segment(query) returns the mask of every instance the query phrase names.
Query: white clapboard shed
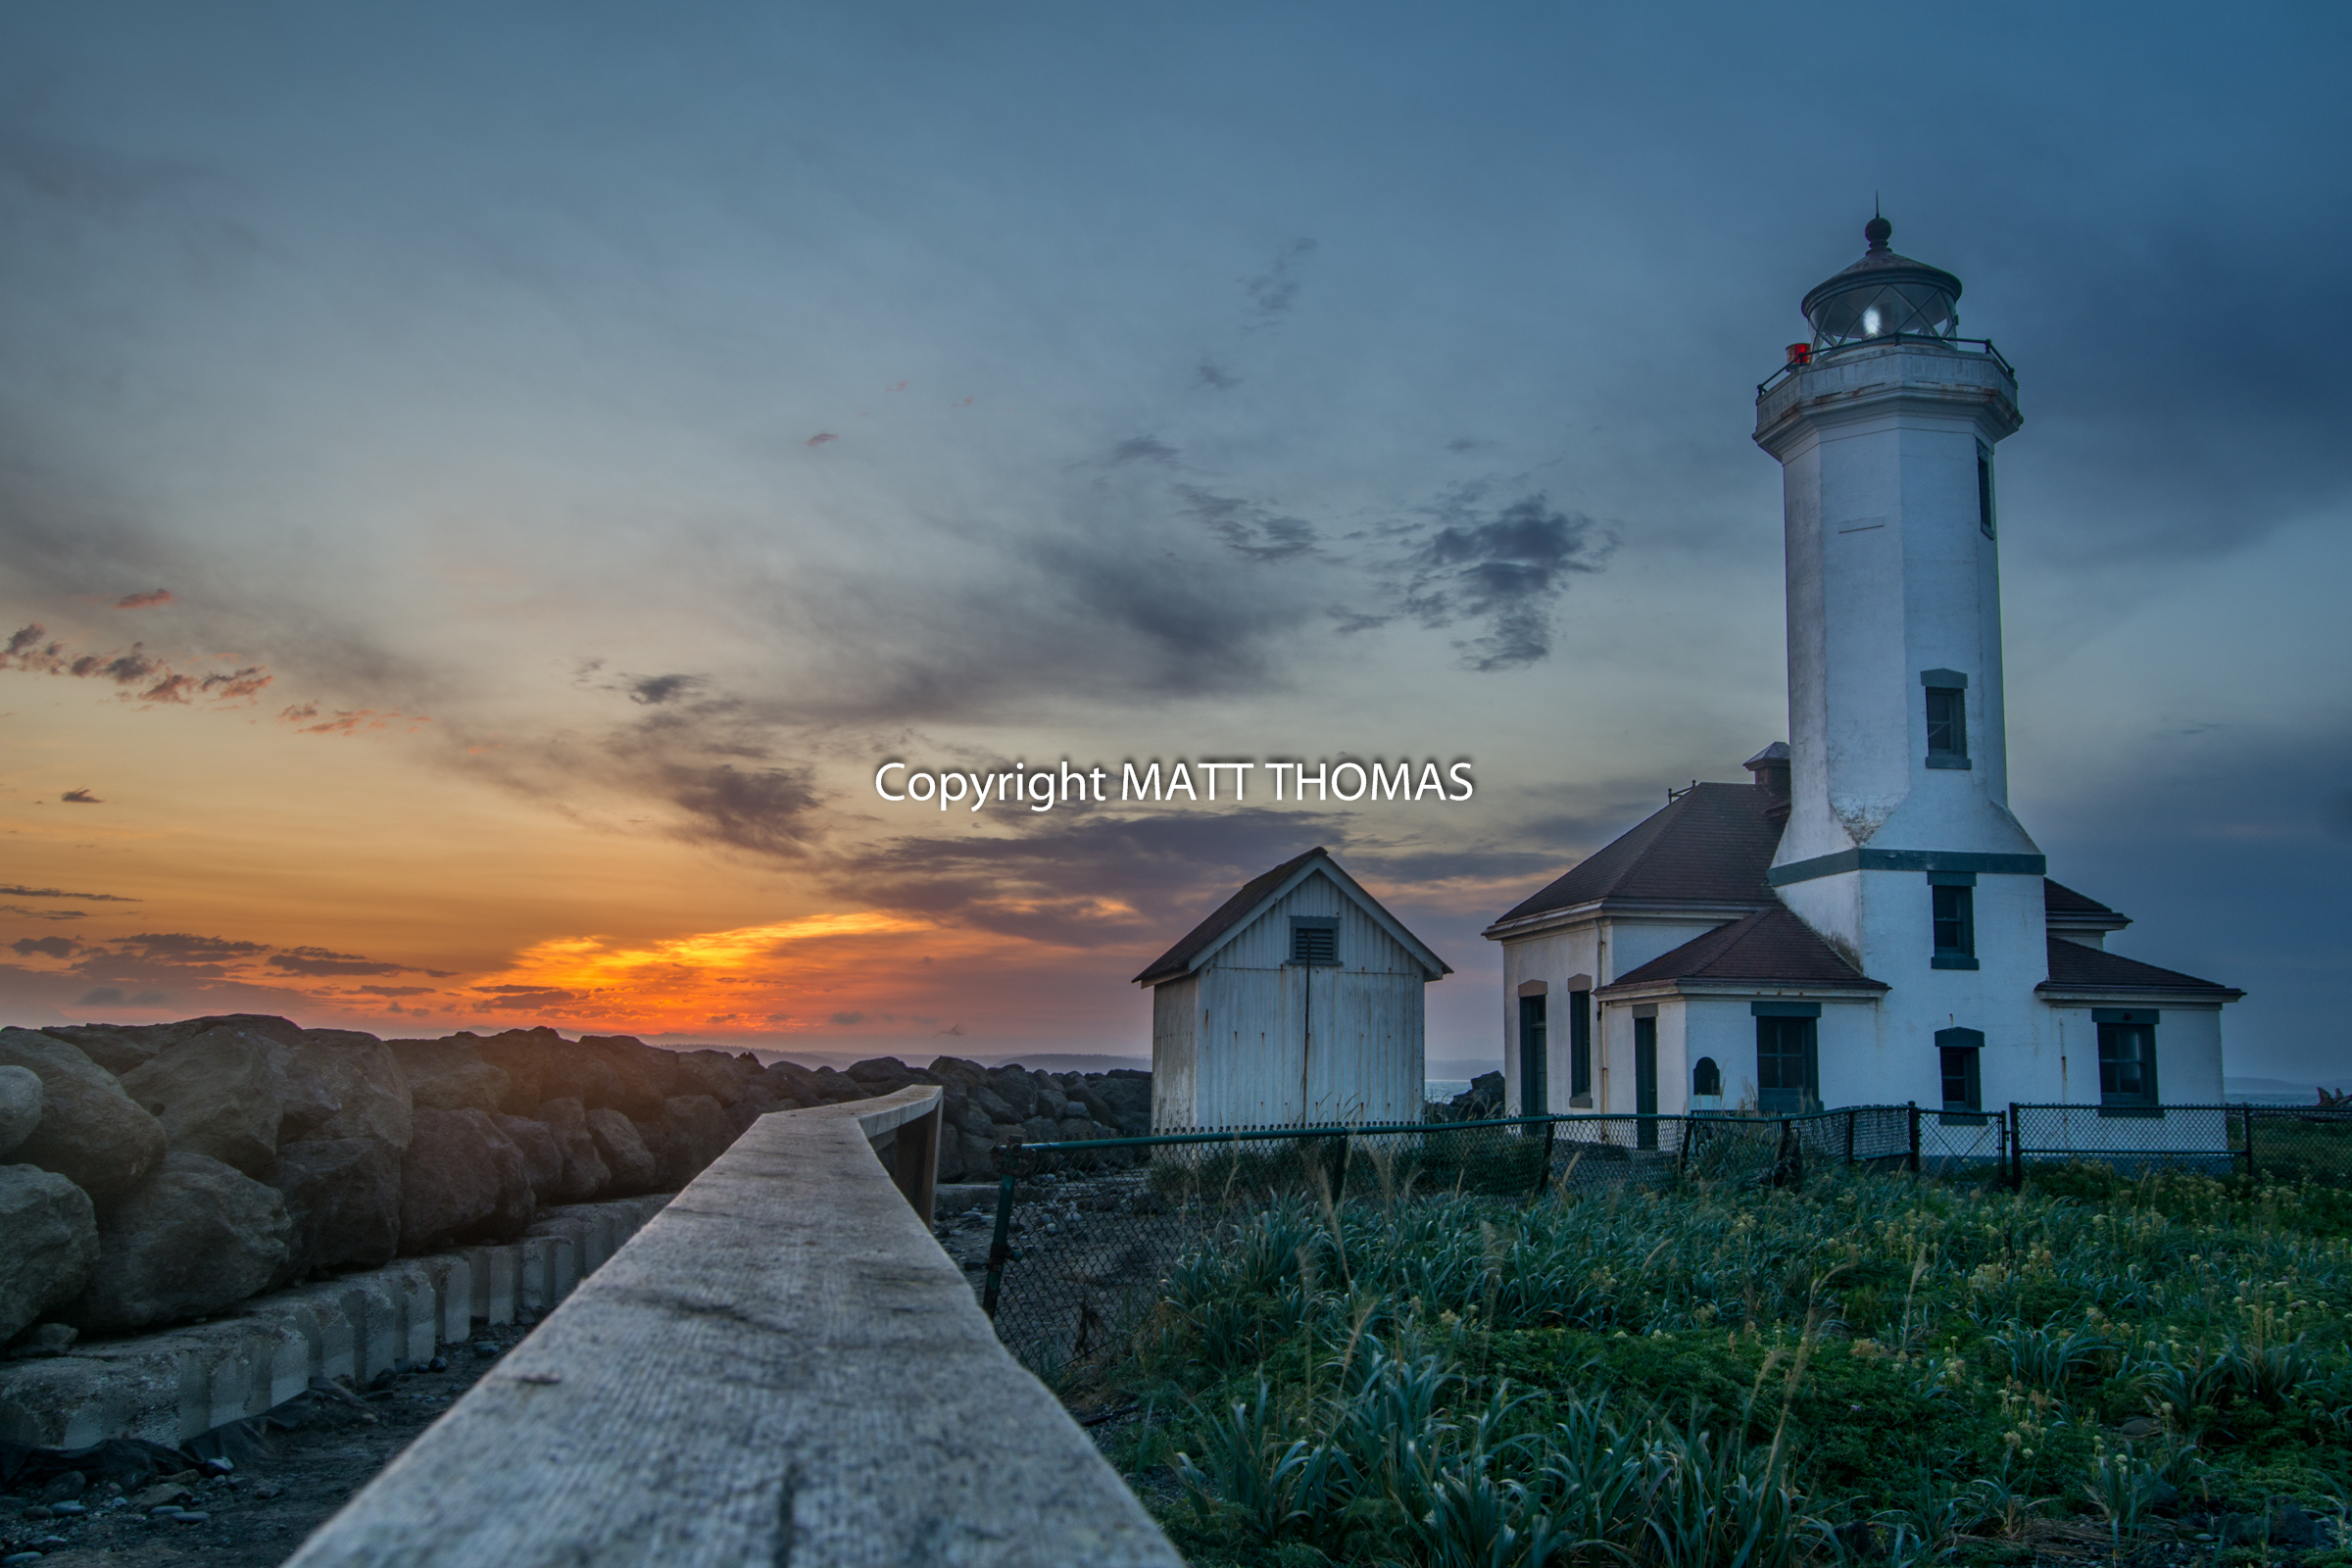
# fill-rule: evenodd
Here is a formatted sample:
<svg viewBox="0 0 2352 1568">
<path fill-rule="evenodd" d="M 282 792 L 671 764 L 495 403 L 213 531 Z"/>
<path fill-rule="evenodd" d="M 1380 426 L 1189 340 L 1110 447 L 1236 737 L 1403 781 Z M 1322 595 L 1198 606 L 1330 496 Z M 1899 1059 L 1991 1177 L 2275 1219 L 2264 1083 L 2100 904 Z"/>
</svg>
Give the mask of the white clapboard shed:
<svg viewBox="0 0 2352 1568">
<path fill-rule="evenodd" d="M 1135 979 L 1153 988 L 1153 1119 L 1157 1129 L 1419 1121 L 1424 1101 L 1424 991 L 1451 969 L 1318 847 L 1252 879 Z"/>
</svg>

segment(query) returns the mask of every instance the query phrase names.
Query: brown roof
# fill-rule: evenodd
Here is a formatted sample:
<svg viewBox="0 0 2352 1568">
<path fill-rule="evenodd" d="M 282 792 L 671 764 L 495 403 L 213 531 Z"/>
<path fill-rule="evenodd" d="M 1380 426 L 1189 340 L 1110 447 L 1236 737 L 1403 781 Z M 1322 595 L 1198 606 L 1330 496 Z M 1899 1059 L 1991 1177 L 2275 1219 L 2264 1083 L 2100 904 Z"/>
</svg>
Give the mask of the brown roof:
<svg viewBox="0 0 2352 1568">
<path fill-rule="evenodd" d="M 2233 1001 L 2245 995 L 2239 990 L 2058 938 L 2048 939 L 2049 978 L 2035 988 L 2040 992 L 2061 991 L 2175 992 Z"/>
<path fill-rule="evenodd" d="M 2044 878 L 2045 913 L 2102 915 L 2115 915 L 2118 911 L 2072 889 Z"/>
<path fill-rule="evenodd" d="M 1783 827 L 1768 812 L 1781 799 L 1755 784 L 1700 783 L 1498 918 L 1496 926 L 1537 914 L 1607 899 L 1778 907 L 1778 900 L 1765 881 Z"/>
<path fill-rule="evenodd" d="M 1599 990 L 1604 994 L 1668 980 L 1854 988 L 1884 991 L 1889 987 L 1861 974 L 1791 911 L 1777 905 L 1713 930 L 1633 970 Z"/>
<path fill-rule="evenodd" d="M 1291 878 L 1309 863 L 1320 859 L 1335 884 L 1363 905 L 1434 969 L 1433 977 L 1454 971 L 1430 951 L 1338 865 L 1327 850 L 1319 846 L 1274 867 L 1247 883 L 1130 983 L 1155 983 L 1188 974 L 1196 958 L 1234 927 L 1245 921 Z"/>
</svg>

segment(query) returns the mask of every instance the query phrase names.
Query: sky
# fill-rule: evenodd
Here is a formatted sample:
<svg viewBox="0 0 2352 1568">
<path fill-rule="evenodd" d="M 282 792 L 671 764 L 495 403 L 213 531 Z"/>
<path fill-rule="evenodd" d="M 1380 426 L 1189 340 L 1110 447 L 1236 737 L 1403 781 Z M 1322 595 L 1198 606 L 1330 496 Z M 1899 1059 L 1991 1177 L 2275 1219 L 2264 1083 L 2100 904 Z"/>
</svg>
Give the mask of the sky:
<svg viewBox="0 0 2352 1568">
<path fill-rule="evenodd" d="M 1149 1001 L 1128 979 L 1249 875 L 1322 843 L 1456 968 L 1429 992 L 1432 1061 L 1500 1060 L 1499 956 L 1480 928 L 1695 778 L 1725 779 L 1787 728 L 1778 466 L 1752 444 L 1754 388 L 1804 331 L 1797 299 L 1856 257 L 1875 201 L 1903 251 L 1962 276 L 1961 325 L 2018 366 L 2025 428 L 2000 449 L 2012 803 L 2061 879 L 2135 917 L 2112 949 L 2248 990 L 2227 1019 L 2230 1072 L 2314 1081 L 2341 1068 L 2352 811 L 2352 387 L 2338 368 L 2352 325 L 2352 106 L 2337 77 L 2352 21 L 2340 7 L 1752 6 L 136 5 L 77 0 L 0 8 L 0 1019 L 29 1025 L 256 1010 L 394 1036 L 530 1025 L 824 1054 L 1149 1053 Z M 1263 766 L 1216 801 L 1117 802 L 1122 762 L 1348 759 L 1469 764 L 1470 799 L 1276 803 Z M 1106 764 L 1112 801 L 1032 809 L 881 800 L 874 770 Z"/>
</svg>

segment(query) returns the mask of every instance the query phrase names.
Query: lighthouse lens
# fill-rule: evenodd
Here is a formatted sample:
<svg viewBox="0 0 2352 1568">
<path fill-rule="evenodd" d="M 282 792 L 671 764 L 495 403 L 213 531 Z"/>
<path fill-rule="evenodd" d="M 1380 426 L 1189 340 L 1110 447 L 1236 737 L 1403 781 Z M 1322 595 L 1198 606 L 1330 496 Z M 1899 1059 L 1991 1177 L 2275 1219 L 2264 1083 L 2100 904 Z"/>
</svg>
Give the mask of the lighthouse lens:
<svg viewBox="0 0 2352 1568">
<path fill-rule="evenodd" d="M 1873 305 L 1864 311 L 1861 323 L 1863 334 L 1868 337 L 1880 334 L 1882 323 L 1881 314 L 1877 306 Z"/>
</svg>

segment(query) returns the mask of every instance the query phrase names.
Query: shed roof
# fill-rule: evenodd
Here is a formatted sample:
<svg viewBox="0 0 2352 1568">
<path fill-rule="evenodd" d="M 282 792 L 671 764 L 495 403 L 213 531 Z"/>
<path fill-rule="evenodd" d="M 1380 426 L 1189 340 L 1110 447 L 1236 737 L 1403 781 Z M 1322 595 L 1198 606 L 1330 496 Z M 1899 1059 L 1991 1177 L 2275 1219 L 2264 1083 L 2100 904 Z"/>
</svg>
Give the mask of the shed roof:
<svg viewBox="0 0 2352 1568">
<path fill-rule="evenodd" d="M 1783 829 L 1770 811 L 1786 800 L 1755 784 L 1699 783 L 1498 918 L 1488 934 L 1523 918 L 1606 899 L 1723 906 L 1778 906 L 1778 899 L 1765 880 Z"/>
<path fill-rule="evenodd" d="M 1889 987 L 1859 972 L 1790 910 L 1776 905 L 1712 930 L 1630 971 L 1595 993 L 1605 995 L 1664 981 L 1694 981 L 1826 987 L 1886 991 Z"/>
<path fill-rule="evenodd" d="M 2099 992 L 2132 993 L 2168 992 L 2219 1001 L 2235 1001 L 2244 995 L 2243 991 L 2052 936 L 2047 942 L 2049 978 L 2036 987 L 2036 992 Z"/>
<path fill-rule="evenodd" d="M 1327 850 L 1319 846 L 1274 867 L 1248 882 L 1134 979 L 1135 984 L 1155 984 L 1193 972 L 1265 909 L 1309 875 L 1320 870 L 1424 965 L 1432 979 L 1453 971 L 1448 965 L 1398 921 L 1333 859 Z"/>
</svg>

